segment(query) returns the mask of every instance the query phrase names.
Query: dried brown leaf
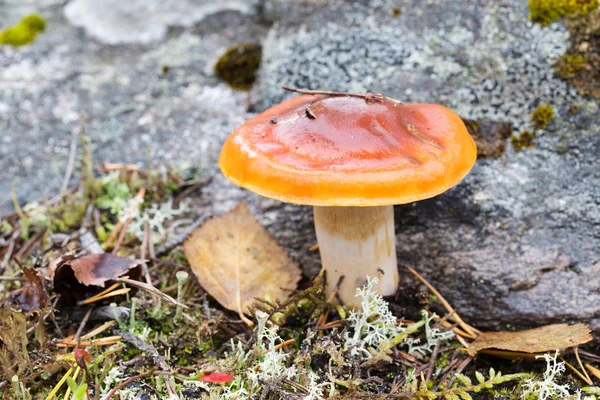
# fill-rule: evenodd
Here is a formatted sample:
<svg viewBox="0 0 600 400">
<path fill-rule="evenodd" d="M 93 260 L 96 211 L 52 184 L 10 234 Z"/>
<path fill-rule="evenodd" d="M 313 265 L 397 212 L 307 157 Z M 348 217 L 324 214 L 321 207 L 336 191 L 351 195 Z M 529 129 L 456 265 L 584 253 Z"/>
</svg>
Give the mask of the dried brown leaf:
<svg viewBox="0 0 600 400">
<path fill-rule="evenodd" d="M 76 278 L 79 282 L 87 286 L 93 285 L 103 287 L 106 281 L 112 280 L 121 276 L 127 273 L 132 269 L 140 265 L 142 261 L 138 260 L 134 260 L 107 253 L 101 254 L 91 254 L 80 257 L 71 261 L 70 264 Z"/>
<path fill-rule="evenodd" d="M 562 324 L 557 324 L 545 326 L 529 330 L 517 332 L 483 332 L 467 349 L 469 355 L 474 356 L 480 351 L 486 349 L 495 349 L 528 353 L 540 353 L 550 351 L 560 350 L 586 343 L 592 340 L 589 328 L 585 324 L 579 323 L 574 325 Z"/>
<path fill-rule="evenodd" d="M 272 236 L 256 221 L 245 202 L 241 202 L 233 210 L 209 220 L 194 231 L 184 244 L 184 250 L 192 270 L 202 287 L 226 308 L 238 312 L 244 320 L 243 313 L 247 313 L 255 298 L 269 297 L 272 301 L 282 301 L 290 295 L 285 289 L 295 289 L 301 277 L 301 271 L 297 264 L 291 260 L 286 251 L 278 245 Z"/>
<path fill-rule="evenodd" d="M 48 296 L 44 286 L 43 279 L 37 271 L 31 268 L 25 268 L 23 271 L 23 275 L 25 279 L 23 287 L 13 292 L 12 297 L 13 305 L 25 312 L 42 309 L 48 306 Z"/>
</svg>

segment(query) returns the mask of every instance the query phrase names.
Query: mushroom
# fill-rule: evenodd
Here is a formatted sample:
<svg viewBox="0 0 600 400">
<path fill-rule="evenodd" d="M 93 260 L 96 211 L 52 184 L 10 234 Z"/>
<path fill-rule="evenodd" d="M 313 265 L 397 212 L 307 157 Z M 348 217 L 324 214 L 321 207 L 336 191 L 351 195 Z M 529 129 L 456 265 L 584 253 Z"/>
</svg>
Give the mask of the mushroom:
<svg viewBox="0 0 600 400">
<path fill-rule="evenodd" d="M 355 296 L 356 288 L 365 284 L 368 277 L 378 277 L 378 292 L 383 295 L 393 295 L 397 290 L 399 279 L 397 263 L 393 205 L 413 202 L 433 197 L 456 185 L 470 170 L 476 159 L 476 147 L 462 120 L 448 108 L 433 104 L 407 104 L 381 95 L 315 94 L 311 92 L 285 101 L 252 118 L 234 131 L 225 142 L 219 160 L 221 171 L 232 182 L 263 196 L 298 205 L 314 206 L 314 222 L 323 267 L 327 273 L 326 291 L 329 297 L 337 291 L 337 298 L 346 305 L 360 307 L 360 301 Z"/>
</svg>

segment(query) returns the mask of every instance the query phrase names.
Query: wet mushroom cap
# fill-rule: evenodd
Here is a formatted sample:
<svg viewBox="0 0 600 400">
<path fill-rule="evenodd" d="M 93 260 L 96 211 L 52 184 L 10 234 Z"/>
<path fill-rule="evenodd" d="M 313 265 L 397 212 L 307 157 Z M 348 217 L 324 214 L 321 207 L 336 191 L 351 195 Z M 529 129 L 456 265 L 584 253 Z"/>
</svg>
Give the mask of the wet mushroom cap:
<svg viewBox="0 0 600 400">
<path fill-rule="evenodd" d="M 318 206 L 375 206 L 407 203 L 436 196 L 457 184 L 470 170 L 476 159 L 476 147 L 463 122 L 454 112 L 440 105 L 428 104 L 406 104 L 384 97 L 375 102 L 358 97 L 301 95 L 280 103 L 246 122 L 234 131 L 224 144 L 218 163 L 225 176 L 238 185 L 264 196 L 290 203 Z"/>
</svg>

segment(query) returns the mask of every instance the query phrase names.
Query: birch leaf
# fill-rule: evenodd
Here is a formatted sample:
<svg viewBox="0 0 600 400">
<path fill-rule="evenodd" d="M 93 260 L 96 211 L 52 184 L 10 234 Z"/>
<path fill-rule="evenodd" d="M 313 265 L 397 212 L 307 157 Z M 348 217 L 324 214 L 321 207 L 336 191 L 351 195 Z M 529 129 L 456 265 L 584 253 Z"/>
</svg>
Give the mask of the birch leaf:
<svg viewBox="0 0 600 400">
<path fill-rule="evenodd" d="M 550 351 L 560 350 L 576 346 L 588 342 L 592 340 L 589 327 L 582 323 L 578 323 L 573 325 L 563 324 L 558 324 L 543 326 L 538 328 L 516 332 L 487 332 L 483 333 L 468 347 L 467 351 L 471 356 L 475 356 L 479 351 L 487 349 L 495 349 L 527 353 L 540 353 Z"/>
<path fill-rule="evenodd" d="M 244 321 L 251 323 L 244 315 L 252 304 L 255 298 L 267 298 L 273 301 L 284 301 L 290 293 L 286 290 L 295 289 L 301 277 L 300 267 L 291 260 L 286 251 L 278 245 L 270 233 L 263 228 L 253 216 L 245 202 L 241 202 L 233 210 L 209 220 L 193 232 L 184 244 L 184 251 L 192 270 L 202 287 L 224 307 L 237 312 Z"/>
</svg>

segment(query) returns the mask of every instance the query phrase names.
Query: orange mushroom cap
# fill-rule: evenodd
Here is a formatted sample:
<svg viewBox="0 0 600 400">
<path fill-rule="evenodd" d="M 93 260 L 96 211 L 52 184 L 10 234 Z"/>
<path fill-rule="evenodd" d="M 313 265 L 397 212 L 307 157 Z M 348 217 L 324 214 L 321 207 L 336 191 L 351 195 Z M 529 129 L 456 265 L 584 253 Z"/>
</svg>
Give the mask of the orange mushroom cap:
<svg viewBox="0 0 600 400">
<path fill-rule="evenodd" d="M 383 97 L 373 101 L 353 96 L 326 96 L 302 95 L 282 102 L 244 123 L 231 134 L 223 146 L 219 160 L 219 166 L 226 177 L 236 184 L 264 196 L 290 203 L 321 206 L 375 206 L 407 203 L 436 196 L 457 184 L 469 171 L 475 162 L 477 153 L 475 144 L 461 119 L 452 111 L 442 106 L 433 104 L 404 104 L 395 100 Z"/>
</svg>

